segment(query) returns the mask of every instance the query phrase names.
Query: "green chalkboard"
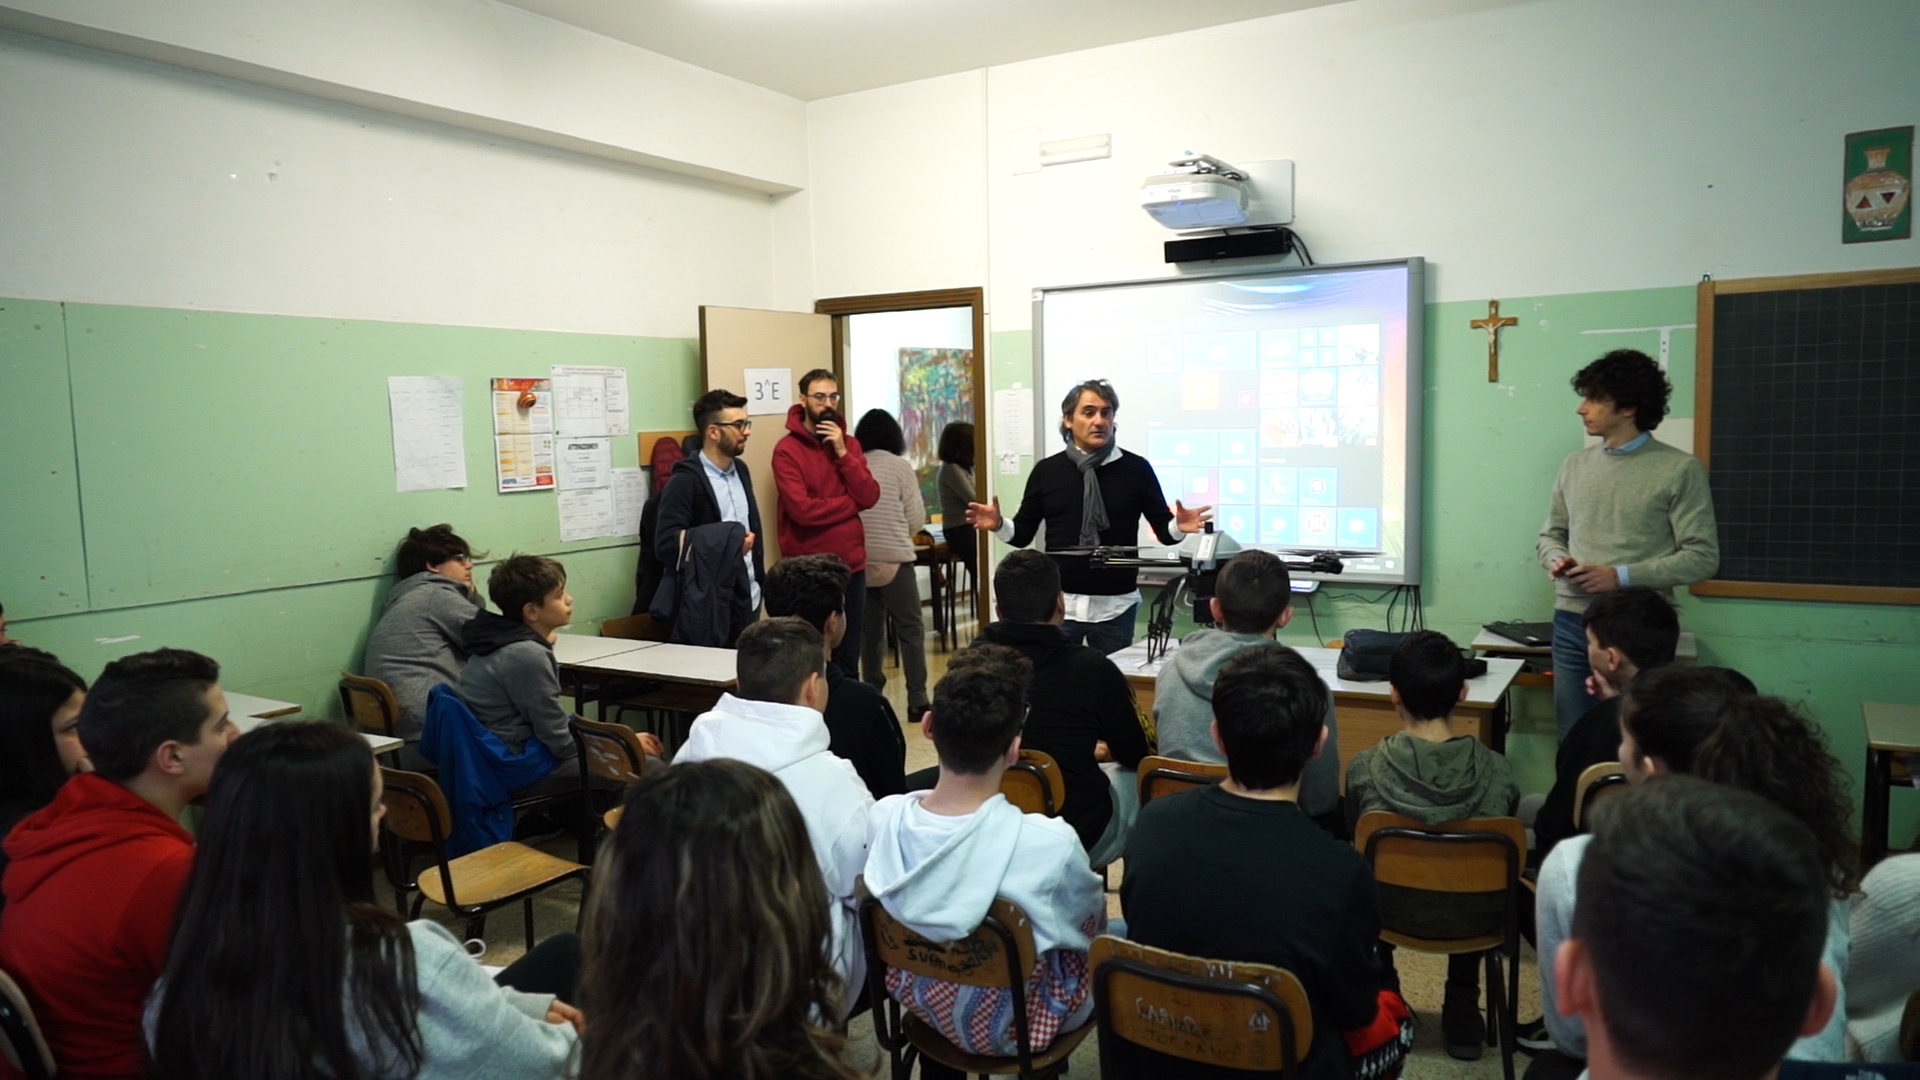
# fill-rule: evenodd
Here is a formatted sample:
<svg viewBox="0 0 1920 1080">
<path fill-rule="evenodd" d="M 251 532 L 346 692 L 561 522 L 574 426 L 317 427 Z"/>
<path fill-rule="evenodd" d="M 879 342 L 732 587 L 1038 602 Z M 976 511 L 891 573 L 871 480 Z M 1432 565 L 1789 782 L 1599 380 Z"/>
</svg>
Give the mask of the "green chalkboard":
<svg viewBox="0 0 1920 1080">
<path fill-rule="evenodd" d="M 87 610 L 88 603 L 79 494 L 61 307 L 57 302 L 0 300 L 0 448 L 5 467 L 0 469 L 0 563 L 6 566 L 5 590 L 0 595 L 10 620 Z"/>
<path fill-rule="evenodd" d="M 645 338 L 69 304 L 65 313 L 91 606 L 95 610 L 367 577 L 388 572 L 392 548 L 408 526 L 448 521 L 482 547 L 559 553 L 633 542 L 620 539 L 561 544 L 553 492 L 496 494 L 487 379 L 494 376 L 545 375 L 553 363 L 617 365 L 628 368 L 636 429 L 676 426 L 697 390 L 697 346 L 687 339 Z M 386 380 L 390 374 L 464 377 L 468 489 L 396 493 Z M 632 439 L 615 442 L 615 465 L 637 464 Z"/>
</svg>

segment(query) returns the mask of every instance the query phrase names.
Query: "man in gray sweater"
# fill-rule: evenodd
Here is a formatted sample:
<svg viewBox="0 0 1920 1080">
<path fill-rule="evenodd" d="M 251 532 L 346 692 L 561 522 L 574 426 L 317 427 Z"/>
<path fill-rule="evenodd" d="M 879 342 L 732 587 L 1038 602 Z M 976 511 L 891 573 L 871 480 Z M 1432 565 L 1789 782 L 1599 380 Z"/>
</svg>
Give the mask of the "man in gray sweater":
<svg viewBox="0 0 1920 1080">
<path fill-rule="evenodd" d="M 1561 738 L 1596 700 L 1588 691 L 1589 668 L 1581 615 L 1593 596 L 1630 585 L 1651 586 L 1671 601 L 1673 588 L 1710 578 L 1720 563 L 1717 524 L 1704 466 L 1693 455 L 1652 439 L 1652 434 L 1665 416 L 1672 387 L 1658 365 L 1641 351 L 1615 350 L 1585 366 L 1571 379 L 1582 400 L 1577 409 L 1588 435 L 1602 439 L 1566 457 L 1553 487 L 1549 513 L 1537 539 L 1537 557 L 1556 587 L 1553 650 L 1555 711 Z"/>
<path fill-rule="evenodd" d="M 1220 572 L 1211 608 L 1213 618 L 1222 628 L 1204 628 L 1186 636 L 1156 678 L 1154 709 L 1159 754 L 1184 760 L 1224 763 L 1225 759 L 1208 732 L 1214 720 L 1212 690 L 1222 667 L 1242 651 L 1273 642 L 1276 632 L 1292 618 L 1290 577 L 1283 561 L 1266 551 L 1248 550 L 1234 556 Z M 1337 721 L 1330 691 L 1323 721 L 1328 735 L 1324 751 L 1306 763 L 1301 777 L 1298 804 L 1311 817 L 1335 835 L 1344 836 L 1346 831 L 1340 804 L 1340 762 Z"/>
</svg>

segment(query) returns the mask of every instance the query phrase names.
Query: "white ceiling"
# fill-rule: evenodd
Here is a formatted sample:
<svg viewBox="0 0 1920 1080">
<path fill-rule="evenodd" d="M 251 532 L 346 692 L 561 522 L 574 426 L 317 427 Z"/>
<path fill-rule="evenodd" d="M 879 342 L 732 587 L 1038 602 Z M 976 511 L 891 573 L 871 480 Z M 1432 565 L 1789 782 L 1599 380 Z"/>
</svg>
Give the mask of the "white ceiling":
<svg viewBox="0 0 1920 1080">
<path fill-rule="evenodd" d="M 807 100 L 935 76 L 1330 4 L 1341 0 L 505 0 L 512 5 L 705 68 Z"/>
</svg>

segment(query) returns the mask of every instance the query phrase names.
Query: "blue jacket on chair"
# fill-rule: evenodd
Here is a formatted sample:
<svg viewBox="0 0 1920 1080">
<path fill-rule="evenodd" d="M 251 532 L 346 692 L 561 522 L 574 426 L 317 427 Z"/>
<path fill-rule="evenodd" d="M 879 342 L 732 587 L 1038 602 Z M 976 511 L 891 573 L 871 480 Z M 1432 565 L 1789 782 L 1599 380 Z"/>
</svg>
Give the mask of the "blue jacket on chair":
<svg viewBox="0 0 1920 1080">
<path fill-rule="evenodd" d="M 559 763 L 553 753 L 537 739 L 528 739 L 518 754 L 509 750 L 499 737 L 480 724 L 466 703 L 447 684 L 439 684 L 430 689 L 420 745 L 421 753 L 439 768 L 438 781 L 446 797 L 452 818 L 452 834 L 445 847 L 448 857 L 456 857 L 511 839 L 516 821 L 510 793 L 544 779 Z"/>
</svg>

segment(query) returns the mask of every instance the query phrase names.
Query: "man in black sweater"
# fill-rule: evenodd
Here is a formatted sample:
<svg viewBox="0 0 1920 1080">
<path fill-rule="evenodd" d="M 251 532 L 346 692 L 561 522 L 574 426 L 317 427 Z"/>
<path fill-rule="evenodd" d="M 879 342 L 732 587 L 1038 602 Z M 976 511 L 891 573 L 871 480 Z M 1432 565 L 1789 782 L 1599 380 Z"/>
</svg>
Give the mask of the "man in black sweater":
<svg viewBox="0 0 1920 1080">
<path fill-rule="evenodd" d="M 1030 475 L 1020 507 L 1011 520 L 1003 518 L 996 495 L 990 504 L 969 503 L 967 522 L 1019 548 L 1029 544 L 1044 521 L 1048 552 L 1138 544 L 1140 519 L 1145 518 L 1162 544 L 1177 544 L 1180 534 L 1198 532 L 1211 515 L 1209 506 L 1189 509 L 1177 502 L 1169 509 L 1155 472 L 1143 456 L 1124 454 L 1115 440 L 1118 393 L 1105 380 L 1089 380 L 1073 387 L 1063 400 L 1060 432 L 1067 446 L 1059 453 L 1041 460 Z M 1089 645 L 1108 655 L 1131 645 L 1140 596 L 1134 568 L 1094 569 L 1086 554 L 1058 555 L 1066 603 L 1062 628 L 1069 642 Z"/>
<path fill-rule="evenodd" d="M 677 462 L 659 499 L 654 535 L 647 537 L 668 578 L 674 575 L 682 534 L 699 526 L 736 521 L 746 529 L 742 557 L 749 572 L 740 581 L 747 595 L 734 597 L 730 629 L 726 639 L 729 646 L 757 617 L 765 571 L 760 545 L 761 523 L 750 474 L 742 457 L 753 427 L 746 411 L 747 399 L 720 388 L 706 393 L 692 405 L 693 420 L 702 440 L 699 452 Z"/>
<path fill-rule="evenodd" d="M 1576 834 L 1572 813 L 1580 774 L 1594 764 L 1619 760 L 1621 694 L 1640 672 L 1666 666 L 1674 660 L 1680 631 L 1675 610 L 1656 590 L 1638 585 L 1599 594 L 1582 614 L 1591 671 L 1587 691 L 1598 700 L 1569 730 L 1556 752 L 1556 779 L 1533 823 L 1535 834 L 1534 851 L 1541 864 L 1556 843 Z"/>
<path fill-rule="evenodd" d="M 846 588 L 851 575 L 844 561 L 835 555 L 819 554 L 782 558 L 766 576 L 765 601 L 768 617 L 798 616 L 821 632 L 829 657 L 825 672 L 829 697 L 822 717 L 830 735 L 829 752 L 850 762 L 875 799 L 905 792 L 905 743 L 896 712 L 881 692 L 844 672 L 830 656 L 847 631 L 845 607 Z"/>
<path fill-rule="evenodd" d="M 1061 569 L 1052 558 L 1035 551 L 1016 551 L 1003 559 L 994 576 L 995 608 L 1000 619 L 984 628 L 975 642 L 1013 647 L 1034 665 L 1027 692 L 1029 712 L 1022 734 L 1022 747 L 1048 753 L 1058 764 L 1067 791 L 1061 817 L 1076 830 L 1094 868 L 1122 855 L 1137 807 L 1135 769 L 1149 750 L 1129 684 L 1114 663 L 1095 649 L 1069 641 L 1061 630 L 1064 597 L 1061 592 Z M 1104 759 L 1121 767 L 1111 778 L 1099 763 Z"/>
<path fill-rule="evenodd" d="M 1349 1076 L 1348 1052 L 1340 1032 L 1366 1028 L 1379 1013 L 1382 976 L 1377 956 L 1380 915 L 1375 882 L 1364 856 L 1321 830 L 1296 804 L 1301 771 L 1324 746 L 1327 690 L 1310 665 L 1291 649 L 1276 643 L 1247 648 L 1223 667 L 1213 689 L 1214 737 L 1225 755 L 1230 776 L 1218 784 L 1156 799 L 1142 809 L 1128 849 L 1126 873 L 1120 891 L 1129 938 L 1147 945 L 1206 959 L 1276 965 L 1298 976 L 1306 992 L 1313 1016 L 1312 1040 L 1301 1054 L 1301 1078 L 1330 1080 Z M 1201 1066 L 1128 1047 L 1141 1061 L 1133 1074 L 1172 1077 L 1217 1075 Z"/>
</svg>

